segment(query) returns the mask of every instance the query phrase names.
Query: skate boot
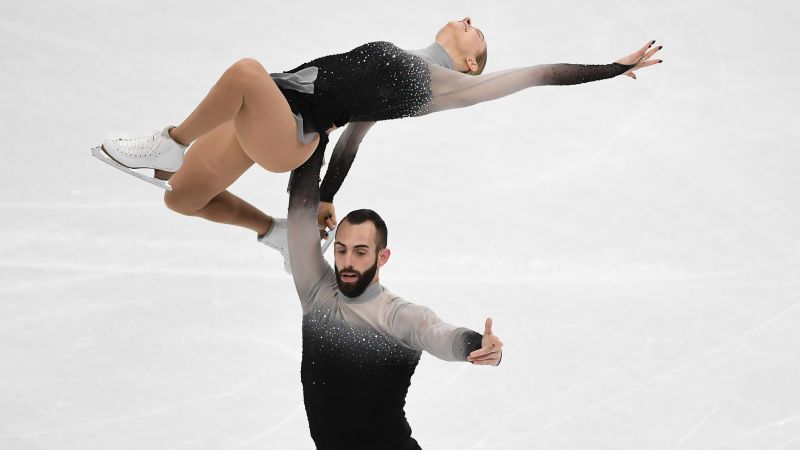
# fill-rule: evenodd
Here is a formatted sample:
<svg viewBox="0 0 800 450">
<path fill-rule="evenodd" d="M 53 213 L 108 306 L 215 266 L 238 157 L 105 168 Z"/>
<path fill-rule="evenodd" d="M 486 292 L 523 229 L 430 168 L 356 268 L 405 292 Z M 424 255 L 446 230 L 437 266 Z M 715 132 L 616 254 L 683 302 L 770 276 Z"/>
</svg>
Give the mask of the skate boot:
<svg viewBox="0 0 800 450">
<path fill-rule="evenodd" d="M 271 228 L 266 234 L 257 237 L 257 241 L 275 249 L 279 251 L 283 257 L 284 261 L 284 270 L 291 275 L 291 263 L 288 242 L 287 219 L 272 218 L 273 222 Z M 327 238 L 321 245 L 321 252 L 323 255 L 330 246 L 335 241 L 335 234 L 338 224 L 329 233 Z"/>
<path fill-rule="evenodd" d="M 291 267 L 291 263 L 288 244 L 287 220 L 283 219 L 273 218 L 271 227 L 265 234 L 257 237 L 257 241 L 270 247 L 271 247 L 280 252 L 284 260 L 284 269 L 288 274 L 292 274 Z"/>
<path fill-rule="evenodd" d="M 104 140 L 102 146 L 93 148 L 91 154 L 104 162 L 143 180 L 167 190 L 172 191 L 171 185 L 165 180 L 168 176 L 159 172 L 175 172 L 182 166 L 185 149 L 189 146 L 178 143 L 169 136 L 169 130 L 174 127 L 168 126 L 159 132 L 155 132 L 149 136 L 131 139 L 117 138 Z M 133 169 L 154 169 L 154 176 L 148 176 Z"/>
</svg>

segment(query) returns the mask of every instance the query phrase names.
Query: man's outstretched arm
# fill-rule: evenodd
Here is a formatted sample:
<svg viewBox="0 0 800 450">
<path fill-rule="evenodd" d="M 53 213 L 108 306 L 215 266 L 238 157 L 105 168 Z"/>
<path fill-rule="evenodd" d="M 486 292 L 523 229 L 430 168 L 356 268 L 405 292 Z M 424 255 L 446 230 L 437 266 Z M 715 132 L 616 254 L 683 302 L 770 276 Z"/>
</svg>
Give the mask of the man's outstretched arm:
<svg viewBox="0 0 800 450">
<path fill-rule="evenodd" d="M 331 270 L 321 253 L 319 242 L 319 230 L 317 224 L 317 212 L 319 201 L 319 178 L 327 136 L 321 136 L 320 143 L 312 156 L 303 164 L 292 172 L 289 189 L 290 193 L 288 215 L 288 240 L 292 272 L 297 291 L 304 309 L 310 300 L 315 287 L 327 271 Z"/>
<path fill-rule="evenodd" d="M 440 359 L 451 361 L 468 361 L 474 364 L 487 365 L 498 365 L 502 354 L 502 343 L 491 331 L 491 319 L 487 319 L 484 336 L 465 327 L 457 327 L 443 321 L 429 308 L 403 301 L 389 322 L 392 334 L 409 347 L 419 350 L 424 350 Z"/>
</svg>

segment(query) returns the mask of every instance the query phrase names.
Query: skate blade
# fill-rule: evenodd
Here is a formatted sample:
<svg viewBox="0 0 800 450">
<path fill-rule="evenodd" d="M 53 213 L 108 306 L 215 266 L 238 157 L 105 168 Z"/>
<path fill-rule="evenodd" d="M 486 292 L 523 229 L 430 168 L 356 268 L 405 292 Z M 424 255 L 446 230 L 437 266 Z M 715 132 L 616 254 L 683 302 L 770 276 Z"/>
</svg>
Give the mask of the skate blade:
<svg viewBox="0 0 800 450">
<path fill-rule="evenodd" d="M 99 146 L 91 149 L 92 155 L 98 159 L 109 165 L 125 172 L 149 183 L 168 191 L 172 191 L 172 188 L 167 180 L 160 180 L 156 178 L 147 176 L 147 175 L 140 173 L 119 163 L 106 154 Z"/>
<path fill-rule="evenodd" d="M 322 245 L 321 249 L 321 253 L 324 255 L 327 249 L 332 245 L 335 240 L 335 235 L 338 228 L 338 223 L 328 234 L 328 238 L 326 239 Z"/>
</svg>

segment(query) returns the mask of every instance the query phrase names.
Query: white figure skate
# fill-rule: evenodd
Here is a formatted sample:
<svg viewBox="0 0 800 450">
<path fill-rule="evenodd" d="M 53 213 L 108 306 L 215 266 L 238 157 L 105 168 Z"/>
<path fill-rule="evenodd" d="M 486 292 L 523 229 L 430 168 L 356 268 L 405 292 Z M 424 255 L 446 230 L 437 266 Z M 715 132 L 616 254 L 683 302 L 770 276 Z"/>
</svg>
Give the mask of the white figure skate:
<svg viewBox="0 0 800 450">
<path fill-rule="evenodd" d="M 280 252 L 284 260 L 284 269 L 288 274 L 292 274 L 290 255 L 288 245 L 288 238 L 287 219 L 274 218 L 270 229 L 265 235 L 257 237 L 257 241 L 266 245 Z M 335 240 L 335 233 L 338 226 L 330 231 L 326 240 L 321 245 L 321 252 L 323 255 L 326 251 Z"/>
<path fill-rule="evenodd" d="M 291 274 L 291 263 L 288 245 L 287 219 L 273 218 L 271 227 L 264 235 L 257 237 L 257 241 L 270 247 L 278 251 L 282 256 L 284 260 L 284 269 L 286 273 Z"/>
<path fill-rule="evenodd" d="M 169 136 L 169 130 L 175 127 L 169 126 L 149 136 L 131 139 L 118 138 L 114 139 L 106 139 L 100 147 L 91 148 L 92 155 L 104 162 L 131 175 L 169 191 L 173 190 L 168 182 L 160 172 L 175 172 L 182 166 L 184 153 L 188 146 L 178 143 Z M 152 169 L 154 172 L 152 176 L 139 172 L 133 169 Z"/>
</svg>

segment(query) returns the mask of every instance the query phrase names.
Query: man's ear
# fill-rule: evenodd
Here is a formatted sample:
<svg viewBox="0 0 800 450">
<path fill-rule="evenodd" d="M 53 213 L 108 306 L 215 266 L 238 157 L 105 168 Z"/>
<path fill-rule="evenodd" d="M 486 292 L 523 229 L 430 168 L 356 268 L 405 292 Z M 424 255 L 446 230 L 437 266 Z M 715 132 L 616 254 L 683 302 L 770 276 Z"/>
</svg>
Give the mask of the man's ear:
<svg viewBox="0 0 800 450">
<path fill-rule="evenodd" d="M 390 249 L 386 248 L 381 250 L 380 249 L 378 256 L 378 266 L 380 267 L 384 265 L 388 261 L 391 254 L 391 253 Z"/>
</svg>

